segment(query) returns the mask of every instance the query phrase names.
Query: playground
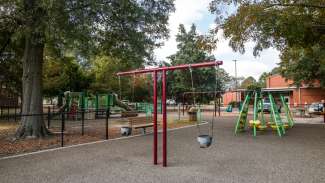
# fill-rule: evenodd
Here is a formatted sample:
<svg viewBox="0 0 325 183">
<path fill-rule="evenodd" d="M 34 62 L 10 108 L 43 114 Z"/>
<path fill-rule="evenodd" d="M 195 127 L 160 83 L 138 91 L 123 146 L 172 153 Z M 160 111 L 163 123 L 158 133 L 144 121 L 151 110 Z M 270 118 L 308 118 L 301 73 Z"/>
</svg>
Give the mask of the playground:
<svg viewBox="0 0 325 183">
<path fill-rule="evenodd" d="M 294 128 L 289 131 L 284 138 L 279 138 L 275 132 L 269 131 L 254 138 L 248 133 L 240 133 L 234 137 L 234 123 L 236 117 L 218 117 L 213 128 L 216 133 L 213 146 L 203 149 L 198 147 L 195 137 L 197 127 L 190 127 L 168 131 L 168 168 L 163 169 L 159 166 L 152 166 L 152 134 L 99 142 L 91 144 L 47 151 L 35 154 L 26 155 L 0 160 L 0 169 L 1 181 L 6 182 L 91 182 L 243 182 L 324 182 L 325 158 L 324 126 L 320 124 L 296 124 Z M 201 128 L 205 129 L 210 126 L 204 124 Z M 163 163 L 159 157 L 158 164 Z M 161 140 L 161 133 L 158 134 L 159 140 Z M 24 170 L 30 168 L 28 172 Z"/>
<path fill-rule="evenodd" d="M 0 5 L 0 183 L 178 183 L 325 183 L 325 16 L 325 0 L 302 1 L 266 0 L 206 0 L 202 1 L 170 0 L 82 0 L 67 1 L 3 0 Z"/>
</svg>

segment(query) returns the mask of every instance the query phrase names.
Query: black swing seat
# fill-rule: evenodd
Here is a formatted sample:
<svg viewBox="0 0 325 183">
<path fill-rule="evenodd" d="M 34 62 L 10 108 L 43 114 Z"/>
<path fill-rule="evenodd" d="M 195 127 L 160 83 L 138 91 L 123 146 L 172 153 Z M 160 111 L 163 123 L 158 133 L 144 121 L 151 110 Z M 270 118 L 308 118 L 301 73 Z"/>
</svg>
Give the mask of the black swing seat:
<svg viewBox="0 0 325 183">
<path fill-rule="evenodd" d="M 199 135 L 197 138 L 198 143 L 199 141 L 200 147 L 201 148 L 205 148 L 209 147 L 212 143 L 212 136 L 208 135 Z"/>
</svg>

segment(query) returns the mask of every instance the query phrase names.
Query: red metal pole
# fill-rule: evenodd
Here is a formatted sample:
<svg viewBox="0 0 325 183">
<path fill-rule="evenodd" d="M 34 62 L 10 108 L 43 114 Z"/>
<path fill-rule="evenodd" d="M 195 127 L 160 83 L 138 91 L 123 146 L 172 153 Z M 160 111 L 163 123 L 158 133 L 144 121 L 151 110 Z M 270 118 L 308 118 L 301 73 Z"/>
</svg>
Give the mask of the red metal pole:
<svg viewBox="0 0 325 183">
<path fill-rule="evenodd" d="M 167 122 L 166 99 L 166 70 L 163 70 L 162 81 L 162 100 L 163 124 L 163 167 L 166 167 L 167 165 Z"/>
<path fill-rule="evenodd" d="M 158 153 L 158 136 L 157 119 L 157 71 L 154 71 L 153 76 L 153 109 L 154 130 L 154 135 L 153 152 L 153 160 L 155 165 L 159 164 L 158 163 L 157 161 Z"/>
</svg>

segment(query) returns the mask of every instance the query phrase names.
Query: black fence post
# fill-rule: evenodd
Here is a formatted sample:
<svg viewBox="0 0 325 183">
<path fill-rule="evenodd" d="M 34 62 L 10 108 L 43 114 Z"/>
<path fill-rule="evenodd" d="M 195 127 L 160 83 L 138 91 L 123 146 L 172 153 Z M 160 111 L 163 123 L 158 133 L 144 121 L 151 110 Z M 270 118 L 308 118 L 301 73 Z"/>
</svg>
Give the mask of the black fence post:
<svg viewBox="0 0 325 183">
<path fill-rule="evenodd" d="M 185 112 L 185 107 L 183 102 L 182 105 L 182 109 L 183 117 Z"/>
<path fill-rule="evenodd" d="M 65 126 L 65 115 L 64 110 L 61 114 L 61 147 L 65 146 L 64 145 L 64 132 L 65 128 L 64 130 Z"/>
<path fill-rule="evenodd" d="M 106 112 L 106 117 L 105 121 L 106 129 L 105 127 L 106 131 L 106 141 L 108 138 L 108 123 L 109 113 L 109 109 L 107 109 Z"/>
<path fill-rule="evenodd" d="M 81 131 L 83 137 L 84 133 L 84 118 L 85 110 L 83 109 L 81 109 L 81 115 L 82 129 L 82 133 Z"/>
<path fill-rule="evenodd" d="M 325 124 L 325 102 L 323 102 L 323 121 Z"/>
<path fill-rule="evenodd" d="M 217 116 L 217 102 L 218 101 L 214 100 L 214 106 L 213 115 L 216 116 Z"/>
<path fill-rule="evenodd" d="M 218 101 L 218 116 L 222 115 L 221 114 L 221 98 L 219 98 Z"/>
<path fill-rule="evenodd" d="M 15 106 L 14 111 L 14 121 L 17 122 L 17 106 Z"/>
<path fill-rule="evenodd" d="M 9 122 L 10 118 L 10 107 L 8 105 L 7 112 L 7 119 Z"/>
<path fill-rule="evenodd" d="M 49 106 L 48 109 L 47 118 L 48 122 L 47 120 L 48 124 L 48 128 L 50 128 L 50 124 L 51 120 L 50 117 L 51 119 L 51 109 Z"/>
</svg>

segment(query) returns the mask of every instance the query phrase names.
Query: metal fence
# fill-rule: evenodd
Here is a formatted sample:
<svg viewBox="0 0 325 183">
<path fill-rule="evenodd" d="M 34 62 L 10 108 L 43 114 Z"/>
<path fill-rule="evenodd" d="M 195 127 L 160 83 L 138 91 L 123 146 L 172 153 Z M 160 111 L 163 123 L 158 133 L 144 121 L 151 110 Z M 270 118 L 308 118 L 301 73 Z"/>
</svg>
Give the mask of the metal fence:
<svg viewBox="0 0 325 183">
<path fill-rule="evenodd" d="M 0 120 L 2 121 L 13 122 L 18 122 L 24 117 L 42 116 L 48 129 L 54 129 L 59 130 L 60 136 L 60 143 L 62 148 L 64 146 L 64 142 L 66 127 L 66 121 L 69 120 L 75 122 L 72 124 L 76 124 L 80 122 L 81 130 L 80 132 L 82 136 L 85 134 L 85 121 L 90 120 L 90 119 L 85 118 L 86 115 L 90 115 L 91 113 L 95 118 L 92 120 L 101 119 L 102 119 L 103 115 L 105 120 L 103 122 L 105 127 L 105 135 L 104 139 L 108 139 L 109 135 L 108 132 L 109 126 L 108 122 L 109 116 L 109 110 L 104 109 L 100 110 L 92 111 L 80 110 L 76 111 L 72 114 L 71 112 L 57 112 L 50 107 L 48 107 L 46 112 L 45 112 L 38 114 L 22 114 L 21 111 L 16 110 L 19 108 L 14 108 L 6 109 L 6 114 L 2 113 L 0 116 Z"/>
</svg>

